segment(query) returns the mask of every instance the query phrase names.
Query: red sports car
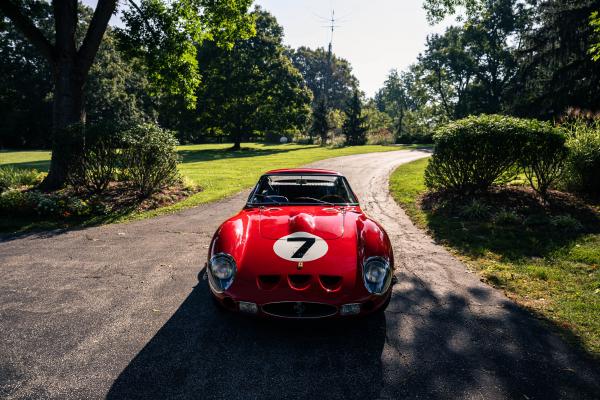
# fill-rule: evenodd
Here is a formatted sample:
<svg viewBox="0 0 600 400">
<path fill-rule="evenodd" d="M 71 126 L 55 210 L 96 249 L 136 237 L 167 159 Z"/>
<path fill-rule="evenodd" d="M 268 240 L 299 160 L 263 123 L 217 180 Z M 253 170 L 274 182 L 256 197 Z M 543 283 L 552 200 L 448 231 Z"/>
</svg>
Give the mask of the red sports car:
<svg viewBox="0 0 600 400">
<path fill-rule="evenodd" d="M 383 228 L 364 214 L 345 177 L 334 171 L 315 169 L 284 169 L 271 171 L 263 175 L 252 191 L 243 210 L 223 223 L 216 232 L 211 243 L 206 271 L 211 291 L 217 301 L 229 310 L 265 316 L 288 318 L 315 318 L 364 315 L 385 309 L 390 300 L 394 266 L 393 254 L 389 238 Z"/>
</svg>

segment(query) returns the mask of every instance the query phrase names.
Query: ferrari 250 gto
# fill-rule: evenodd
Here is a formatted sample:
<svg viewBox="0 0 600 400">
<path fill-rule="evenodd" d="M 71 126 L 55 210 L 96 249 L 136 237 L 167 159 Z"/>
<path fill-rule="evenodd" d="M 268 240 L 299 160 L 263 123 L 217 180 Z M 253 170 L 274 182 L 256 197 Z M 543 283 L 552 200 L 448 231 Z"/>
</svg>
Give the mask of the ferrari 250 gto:
<svg viewBox="0 0 600 400">
<path fill-rule="evenodd" d="M 364 214 L 346 178 L 337 172 L 317 169 L 286 169 L 269 171 L 262 176 L 252 191 L 245 206 L 240 212 L 223 223 L 214 234 L 209 250 L 206 274 L 212 294 L 218 303 L 229 310 L 269 317 L 290 318 L 319 318 L 363 315 L 383 310 L 389 304 L 392 288 L 394 261 L 390 240 L 382 227 Z"/>
</svg>

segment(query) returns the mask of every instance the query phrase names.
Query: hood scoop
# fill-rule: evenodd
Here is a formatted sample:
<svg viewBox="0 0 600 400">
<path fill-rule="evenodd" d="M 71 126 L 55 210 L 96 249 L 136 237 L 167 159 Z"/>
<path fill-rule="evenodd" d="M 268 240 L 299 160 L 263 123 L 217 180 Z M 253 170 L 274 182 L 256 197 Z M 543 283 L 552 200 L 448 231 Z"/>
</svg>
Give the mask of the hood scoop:
<svg viewBox="0 0 600 400">
<path fill-rule="evenodd" d="M 323 207 L 319 206 L 310 208 L 300 211 L 290 211 L 289 209 L 276 207 L 265 208 L 260 211 L 260 233 L 263 238 L 275 240 L 296 232 L 306 232 L 320 237 L 325 240 L 331 240 L 336 239 L 342 236 L 344 232 L 344 212 L 332 207 Z"/>
</svg>

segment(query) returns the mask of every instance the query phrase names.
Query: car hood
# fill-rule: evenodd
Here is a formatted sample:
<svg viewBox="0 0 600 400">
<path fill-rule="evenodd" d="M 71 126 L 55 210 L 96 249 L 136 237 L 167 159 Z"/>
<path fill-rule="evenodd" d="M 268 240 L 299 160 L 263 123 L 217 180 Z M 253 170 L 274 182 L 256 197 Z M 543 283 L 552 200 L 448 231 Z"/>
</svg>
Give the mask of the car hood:
<svg viewBox="0 0 600 400">
<path fill-rule="evenodd" d="M 275 240 L 299 232 L 305 232 L 319 237 L 325 240 L 334 240 L 343 236 L 344 232 L 344 225 L 345 213 L 338 208 L 326 206 L 304 206 L 300 207 L 271 207 L 260 209 L 260 215 L 259 230 L 262 238 Z"/>
</svg>

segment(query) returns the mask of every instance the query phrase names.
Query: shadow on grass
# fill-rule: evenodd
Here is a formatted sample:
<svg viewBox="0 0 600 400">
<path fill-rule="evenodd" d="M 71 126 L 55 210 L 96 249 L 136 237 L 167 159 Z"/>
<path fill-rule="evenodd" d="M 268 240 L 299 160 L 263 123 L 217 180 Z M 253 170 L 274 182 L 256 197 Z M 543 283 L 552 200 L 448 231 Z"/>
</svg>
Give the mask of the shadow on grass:
<svg viewBox="0 0 600 400">
<path fill-rule="evenodd" d="M 437 295 L 427 284 L 411 275 L 400 273 L 400 289 L 396 290 L 388 311 L 365 319 L 346 321 L 264 321 L 220 311 L 210 301 L 206 282 L 200 282 L 180 307 L 129 363 L 112 385 L 106 399 L 179 399 L 314 398 L 337 399 L 412 398 L 490 398 L 593 399 L 600 390 L 598 364 L 564 348 L 564 344 L 527 313 L 507 301 L 503 309 L 490 312 L 472 313 L 467 299 L 455 294 Z M 475 291 L 474 296 L 482 301 L 489 297 L 489 291 Z"/>
<path fill-rule="evenodd" d="M 188 150 L 180 150 L 178 152 L 182 159 L 182 163 L 189 163 L 227 159 L 245 158 L 250 157 L 264 156 L 302 150 L 304 150 L 308 147 L 296 148 L 292 148 L 282 145 L 281 148 L 245 148 L 243 147 L 239 150 L 232 150 L 227 148 L 223 149 L 210 149 Z"/>
<path fill-rule="evenodd" d="M 239 150 L 231 150 L 230 148 L 218 149 L 179 150 L 178 153 L 181 157 L 183 163 L 189 163 L 205 161 L 210 161 L 222 159 L 230 159 L 263 156 L 290 152 L 299 150 L 303 150 L 310 147 L 294 148 L 289 147 L 286 145 L 269 145 L 269 148 L 252 147 L 252 148 L 243 147 Z M 50 160 L 41 160 L 39 161 L 32 161 L 4 164 L 4 166 L 11 166 L 17 168 L 35 169 L 41 172 L 47 172 L 50 164 Z M 313 146 L 317 148 L 320 146 Z M 278 148 L 272 148 L 276 146 Z"/>
<path fill-rule="evenodd" d="M 427 225 L 434 238 L 438 241 L 447 244 L 463 253 L 473 257 L 483 256 L 486 252 L 491 251 L 500 255 L 503 261 L 518 261 L 525 258 L 536 257 L 546 257 L 587 234 L 600 232 L 600 221 L 595 210 L 572 196 L 558 192 L 551 193 L 549 204 L 543 205 L 530 189 L 502 188 L 474 197 L 462 197 L 447 193 L 430 193 L 420 200 L 427 215 Z"/>
<path fill-rule="evenodd" d="M 32 161 L 16 163 L 4 164 L 1 166 L 8 167 L 12 167 L 24 169 L 35 169 L 40 172 L 47 172 L 49 168 L 50 164 L 50 160 L 42 160 L 38 161 Z"/>
</svg>

